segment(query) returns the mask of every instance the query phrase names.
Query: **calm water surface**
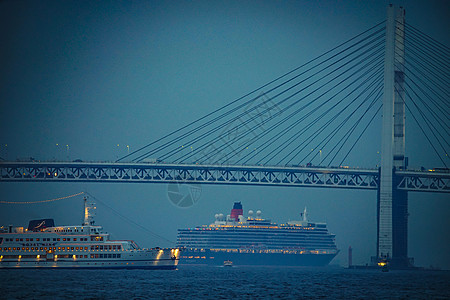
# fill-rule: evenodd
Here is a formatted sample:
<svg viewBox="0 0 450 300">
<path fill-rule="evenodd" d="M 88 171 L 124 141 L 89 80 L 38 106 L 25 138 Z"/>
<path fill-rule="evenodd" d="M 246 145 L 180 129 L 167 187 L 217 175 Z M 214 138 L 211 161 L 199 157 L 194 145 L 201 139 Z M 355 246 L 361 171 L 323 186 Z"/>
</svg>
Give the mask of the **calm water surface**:
<svg viewBox="0 0 450 300">
<path fill-rule="evenodd" d="M 349 270 L 337 268 L 294 268 L 262 267 L 181 267 L 175 271 L 127 270 L 60 270 L 56 269 L 44 270 L 0 270 L 0 299 L 179 299 L 251 299 L 255 298 L 276 299 L 350 299 L 354 298 L 367 299 L 450 299 L 450 271 L 392 271 L 385 273 L 373 270 Z"/>
</svg>

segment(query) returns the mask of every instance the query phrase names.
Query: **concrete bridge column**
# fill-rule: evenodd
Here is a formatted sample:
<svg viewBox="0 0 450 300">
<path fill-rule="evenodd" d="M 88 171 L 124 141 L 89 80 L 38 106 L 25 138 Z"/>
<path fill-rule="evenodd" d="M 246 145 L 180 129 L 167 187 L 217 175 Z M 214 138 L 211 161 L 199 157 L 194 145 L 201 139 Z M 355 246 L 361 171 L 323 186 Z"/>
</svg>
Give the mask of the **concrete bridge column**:
<svg viewBox="0 0 450 300">
<path fill-rule="evenodd" d="M 405 12 L 403 8 L 389 5 L 387 10 L 386 33 L 386 41 L 384 73 L 384 88 L 382 130 L 381 155 L 380 182 L 378 192 L 378 218 L 377 255 L 378 259 L 389 259 L 394 265 L 407 265 L 407 192 L 396 189 L 398 183 L 395 177 L 395 170 L 406 168 L 405 161 L 405 115 L 404 92 L 404 26 Z"/>
</svg>

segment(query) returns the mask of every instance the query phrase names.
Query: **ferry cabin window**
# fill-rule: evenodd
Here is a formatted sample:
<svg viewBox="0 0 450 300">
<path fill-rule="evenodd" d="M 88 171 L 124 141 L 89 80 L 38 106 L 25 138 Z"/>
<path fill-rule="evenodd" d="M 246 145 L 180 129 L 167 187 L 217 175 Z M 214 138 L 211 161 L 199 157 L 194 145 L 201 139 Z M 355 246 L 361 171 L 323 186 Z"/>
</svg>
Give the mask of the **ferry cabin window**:
<svg viewBox="0 0 450 300">
<path fill-rule="evenodd" d="M 90 258 L 121 258 L 121 254 L 90 254 Z M 85 257 L 87 257 L 86 255 Z"/>
</svg>

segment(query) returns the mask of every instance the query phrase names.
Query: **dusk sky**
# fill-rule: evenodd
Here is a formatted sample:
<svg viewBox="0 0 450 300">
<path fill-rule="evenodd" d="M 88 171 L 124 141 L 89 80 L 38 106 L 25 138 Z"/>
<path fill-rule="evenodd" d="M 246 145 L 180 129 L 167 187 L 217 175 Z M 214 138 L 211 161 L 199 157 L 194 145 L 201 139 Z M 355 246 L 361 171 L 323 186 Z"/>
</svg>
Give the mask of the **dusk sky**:
<svg viewBox="0 0 450 300">
<path fill-rule="evenodd" d="M 220 107 L 304 63 L 384 20 L 388 3 L 405 6 L 407 22 L 448 47 L 450 43 L 450 1 L 130 1 L 0 1 L 0 158 L 10 161 L 32 157 L 39 160 L 54 160 L 113 161 L 142 146 Z M 261 209 L 263 216 L 278 222 L 299 219 L 305 205 L 313 221 L 327 222 L 341 252 L 331 264 L 347 265 L 347 248 L 352 245 L 354 264 L 366 264 L 376 253 L 376 192 L 327 189 L 272 187 L 202 185 L 200 200 L 191 207 L 182 209 L 169 202 L 167 184 L 85 183 L 0 183 L 0 200 L 21 202 L 47 200 L 86 191 L 123 215 L 167 240 L 175 241 L 177 229 L 212 223 L 216 213 L 229 214 L 234 201 L 241 201 L 245 211 Z M 409 192 L 409 256 L 414 258 L 417 266 L 434 266 L 450 269 L 450 198 L 448 194 L 417 193 Z M 82 217 L 82 196 L 50 203 L 24 205 L 0 204 L 0 225 L 27 225 L 30 219 L 53 218 L 58 225 L 80 224 Z M 101 225 L 117 239 L 133 239 L 142 247 L 168 247 L 173 245 L 117 217 L 110 209 L 98 203 L 96 223 Z M 406 150 L 410 166 L 432 168 L 441 164 L 407 118 Z M 379 161 L 378 148 L 369 153 L 355 153 L 348 165 L 355 167 L 375 168 Z M 381 128 L 376 136 L 365 136 L 361 143 L 380 142 Z"/>
</svg>

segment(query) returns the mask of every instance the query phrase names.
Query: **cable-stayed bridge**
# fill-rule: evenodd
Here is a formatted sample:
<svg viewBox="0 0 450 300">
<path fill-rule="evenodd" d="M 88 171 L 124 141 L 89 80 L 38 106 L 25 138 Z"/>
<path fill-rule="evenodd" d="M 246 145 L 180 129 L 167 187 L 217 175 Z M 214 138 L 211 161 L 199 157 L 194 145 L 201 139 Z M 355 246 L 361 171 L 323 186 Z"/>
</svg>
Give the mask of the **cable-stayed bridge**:
<svg viewBox="0 0 450 300">
<path fill-rule="evenodd" d="M 407 264 L 407 191 L 450 192 L 450 175 L 448 169 L 450 99 L 449 86 L 449 48 L 404 21 L 403 8 L 389 7 L 387 20 L 378 24 L 312 60 L 204 116 L 150 143 L 112 163 L 79 162 L 42 162 L 36 161 L 0 162 L 0 181 L 39 182 L 138 182 L 161 183 L 185 182 L 215 184 L 316 187 L 377 190 L 378 210 L 378 231 L 377 258 L 394 258 L 403 265 Z M 409 169 L 405 149 L 406 117 L 416 129 L 414 140 L 424 141 L 429 150 L 425 155 L 434 158 L 440 165 L 417 170 Z M 367 157 L 364 163 L 368 168 L 354 168 L 357 157 Z M 380 155 L 372 159 L 370 153 L 375 153 L 375 149 L 380 149 Z M 418 146 L 410 143 L 410 148 Z"/>
</svg>

